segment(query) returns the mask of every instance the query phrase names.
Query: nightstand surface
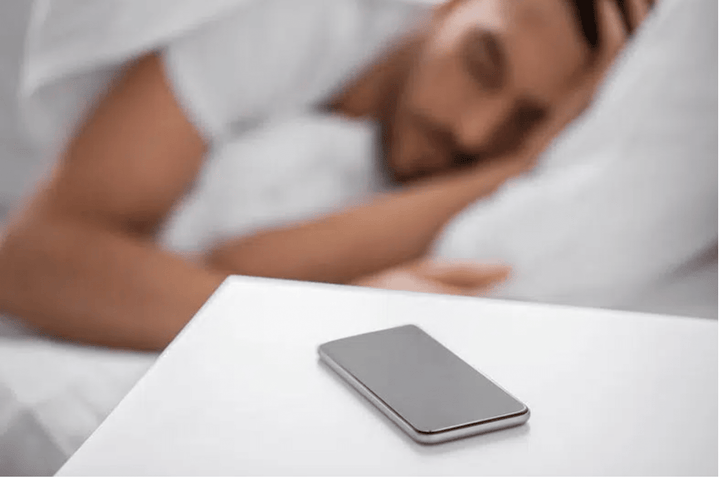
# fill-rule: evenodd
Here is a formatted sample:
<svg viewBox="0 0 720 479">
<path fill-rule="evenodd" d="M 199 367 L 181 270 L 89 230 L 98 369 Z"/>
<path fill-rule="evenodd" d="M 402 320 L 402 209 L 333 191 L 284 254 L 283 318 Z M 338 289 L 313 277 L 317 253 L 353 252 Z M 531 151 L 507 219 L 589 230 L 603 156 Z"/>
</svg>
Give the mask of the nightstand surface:
<svg viewBox="0 0 720 479">
<path fill-rule="evenodd" d="M 251 278 L 232 277 L 226 281 L 103 424 L 60 471 L 58 475 L 488 475 L 718 475 L 718 321 L 388 291 Z M 529 406 L 532 413 L 529 423 L 520 427 L 435 446 L 417 445 L 317 359 L 316 347 L 322 342 L 404 324 L 416 324 Z"/>
</svg>

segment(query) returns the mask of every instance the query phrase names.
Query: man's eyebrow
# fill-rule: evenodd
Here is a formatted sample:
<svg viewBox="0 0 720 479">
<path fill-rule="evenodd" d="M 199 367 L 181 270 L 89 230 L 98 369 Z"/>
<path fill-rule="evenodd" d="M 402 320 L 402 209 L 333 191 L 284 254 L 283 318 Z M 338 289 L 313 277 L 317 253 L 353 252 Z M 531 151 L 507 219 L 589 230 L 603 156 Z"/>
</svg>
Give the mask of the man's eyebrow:
<svg viewBox="0 0 720 479">
<path fill-rule="evenodd" d="M 501 41 L 495 33 L 481 28 L 475 28 L 464 35 L 461 47 L 461 56 L 463 64 L 470 75 L 484 88 L 495 90 L 501 88 L 505 82 L 507 71 L 507 65 L 506 56 Z"/>
</svg>

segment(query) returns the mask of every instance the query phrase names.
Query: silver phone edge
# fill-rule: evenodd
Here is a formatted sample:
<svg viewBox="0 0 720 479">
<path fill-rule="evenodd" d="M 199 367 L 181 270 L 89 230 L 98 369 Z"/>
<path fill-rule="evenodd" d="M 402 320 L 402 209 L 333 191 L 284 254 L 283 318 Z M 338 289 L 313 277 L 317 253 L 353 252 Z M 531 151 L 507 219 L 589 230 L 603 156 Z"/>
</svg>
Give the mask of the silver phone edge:
<svg viewBox="0 0 720 479">
<path fill-rule="evenodd" d="M 513 427 L 519 426 L 527 422 L 530 416 L 530 409 L 522 403 L 525 411 L 507 417 L 477 424 L 457 427 L 449 430 L 432 433 L 424 433 L 417 430 L 381 400 L 370 390 L 324 352 L 321 345 L 318 349 L 320 359 L 386 416 L 416 442 L 426 445 L 437 444 L 476 435 Z"/>
</svg>

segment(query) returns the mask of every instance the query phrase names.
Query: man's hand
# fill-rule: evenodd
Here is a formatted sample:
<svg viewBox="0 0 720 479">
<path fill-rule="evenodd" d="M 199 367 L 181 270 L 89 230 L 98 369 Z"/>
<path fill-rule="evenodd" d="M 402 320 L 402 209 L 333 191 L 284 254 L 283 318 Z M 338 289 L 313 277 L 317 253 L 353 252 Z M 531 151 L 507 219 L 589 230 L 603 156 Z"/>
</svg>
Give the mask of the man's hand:
<svg viewBox="0 0 720 479">
<path fill-rule="evenodd" d="M 563 99 L 561 103 L 555 106 L 548 120 L 533 135 L 526 143 L 518 156 L 520 165 L 524 161 L 527 168 L 531 167 L 538 156 L 548 148 L 557 135 L 586 110 L 591 104 L 599 87 L 605 79 L 612 66 L 631 35 L 646 18 L 655 2 L 654 0 L 625 0 L 625 7 L 627 11 L 627 23 L 616 0 L 597 0 L 599 40 L 599 46 L 586 70 L 582 72 L 574 86 Z"/>
<path fill-rule="evenodd" d="M 616 0 L 597 0 L 599 39 L 599 49 L 596 53 L 588 70 L 582 74 L 575 88 L 555 112 L 555 123 L 564 127 L 582 113 L 591 103 L 598 88 L 602 84 L 615 61 L 631 35 L 647 17 L 654 0 L 626 0 L 627 17 L 630 27 L 629 32 L 621 10 Z"/>
<path fill-rule="evenodd" d="M 599 49 L 596 53 L 589 68 L 581 77 L 575 89 L 558 111 L 558 120 L 568 122 L 572 121 L 590 105 L 598 88 L 602 84 L 615 61 L 630 37 L 647 17 L 655 0 L 625 0 L 626 15 L 622 12 L 616 0 L 597 0 L 599 40 Z"/>
<path fill-rule="evenodd" d="M 630 33 L 634 33 L 636 29 L 647 17 L 650 11 L 656 5 L 656 0 L 629 0 L 627 3 L 628 18 L 630 25 Z"/>
<path fill-rule="evenodd" d="M 354 281 L 352 285 L 396 290 L 454 295 L 475 296 L 489 292 L 493 287 L 506 280 L 510 274 L 510 268 L 503 265 L 484 265 L 471 262 L 454 262 L 423 259 L 415 261 Z"/>
</svg>

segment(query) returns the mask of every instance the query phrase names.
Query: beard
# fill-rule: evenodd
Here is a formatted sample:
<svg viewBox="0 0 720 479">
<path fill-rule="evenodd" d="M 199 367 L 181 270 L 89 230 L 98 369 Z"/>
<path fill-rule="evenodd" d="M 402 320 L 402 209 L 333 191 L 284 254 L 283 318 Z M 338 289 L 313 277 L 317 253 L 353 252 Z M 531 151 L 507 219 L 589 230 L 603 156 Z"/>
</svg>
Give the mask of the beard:
<svg viewBox="0 0 720 479">
<path fill-rule="evenodd" d="M 395 136 L 398 113 L 401 109 L 405 99 L 408 85 L 417 66 L 421 52 L 425 44 L 426 38 L 420 34 L 408 39 L 394 52 L 389 56 L 390 66 L 392 70 L 382 91 L 376 115 L 379 126 L 379 137 L 376 159 L 379 163 L 378 167 L 382 173 L 384 181 L 390 185 L 406 184 L 414 179 L 413 177 L 402 173 L 395 167 L 392 154 Z"/>
<path fill-rule="evenodd" d="M 397 185 L 403 182 L 403 178 L 394 167 L 392 153 L 393 141 L 395 133 L 395 120 L 400 103 L 401 94 L 404 88 L 404 84 L 397 83 L 388 93 L 387 97 L 383 99 L 381 108 L 378 114 L 379 132 L 379 140 L 377 146 L 377 152 L 375 159 L 378 169 L 381 173 L 383 181 L 389 185 Z"/>
<path fill-rule="evenodd" d="M 381 174 L 384 181 L 389 185 L 401 183 L 407 180 L 393 167 L 392 150 L 396 129 L 396 122 L 412 72 L 416 69 L 419 57 L 426 40 L 426 32 L 420 29 L 407 36 L 379 58 L 369 70 L 358 79 L 321 107 L 322 111 L 338 113 L 351 118 L 369 118 L 375 120 L 379 128 L 374 157 L 376 168 Z"/>
</svg>

